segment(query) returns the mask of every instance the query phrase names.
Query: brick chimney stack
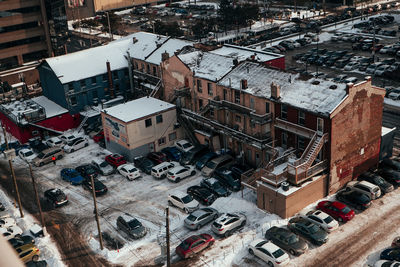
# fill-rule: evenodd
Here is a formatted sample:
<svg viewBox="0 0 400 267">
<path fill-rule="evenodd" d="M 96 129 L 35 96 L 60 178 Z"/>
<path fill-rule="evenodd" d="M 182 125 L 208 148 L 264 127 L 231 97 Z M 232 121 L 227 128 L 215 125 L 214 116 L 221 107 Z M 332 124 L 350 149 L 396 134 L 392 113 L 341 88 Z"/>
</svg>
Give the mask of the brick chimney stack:
<svg viewBox="0 0 400 267">
<path fill-rule="evenodd" d="M 271 86 L 271 97 L 275 99 L 279 99 L 280 97 L 280 86 L 277 84 L 273 82 L 272 82 L 270 86 Z"/>
</svg>

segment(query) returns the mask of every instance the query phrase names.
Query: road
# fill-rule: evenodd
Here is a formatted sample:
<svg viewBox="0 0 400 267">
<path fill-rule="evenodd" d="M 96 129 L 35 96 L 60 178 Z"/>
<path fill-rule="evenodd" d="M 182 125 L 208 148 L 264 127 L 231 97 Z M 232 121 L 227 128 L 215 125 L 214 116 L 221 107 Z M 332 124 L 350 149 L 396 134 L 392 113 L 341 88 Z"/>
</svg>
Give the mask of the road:
<svg viewBox="0 0 400 267">
<path fill-rule="evenodd" d="M 80 234 L 79 227 L 72 222 L 72 218 L 65 215 L 57 210 L 53 210 L 47 202 L 42 199 L 41 204 L 44 214 L 46 227 L 48 232 L 56 242 L 63 260 L 66 265 L 75 267 L 98 266 L 100 267 L 115 266 L 110 264 L 104 259 L 95 254 L 89 247 L 86 241 Z M 18 186 L 21 196 L 22 206 L 39 221 L 40 221 L 39 213 L 37 208 L 30 176 L 27 168 L 20 168 L 24 166 L 16 166 L 15 170 L 18 182 Z M 13 184 L 9 170 L 8 163 L 4 161 L 0 161 L 0 175 L 1 186 L 6 190 L 9 195 L 14 196 Z M 38 184 L 38 191 L 41 192 L 40 184 Z"/>
</svg>

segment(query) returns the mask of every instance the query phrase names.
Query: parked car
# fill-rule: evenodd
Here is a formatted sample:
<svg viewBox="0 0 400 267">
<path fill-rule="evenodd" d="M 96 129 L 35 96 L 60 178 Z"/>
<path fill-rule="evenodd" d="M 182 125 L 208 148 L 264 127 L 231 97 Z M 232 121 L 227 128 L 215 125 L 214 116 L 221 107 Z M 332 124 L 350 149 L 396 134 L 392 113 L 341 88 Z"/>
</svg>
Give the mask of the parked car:
<svg viewBox="0 0 400 267">
<path fill-rule="evenodd" d="M 147 158 L 154 162 L 155 165 L 162 163 L 166 161 L 168 161 L 167 155 L 161 152 L 150 152 L 147 156 Z"/>
<path fill-rule="evenodd" d="M 74 169 L 70 168 L 65 168 L 61 170 L 60 174 L 62 179 L 67 181 L 71 183 L 73 185 L 81 185 L 84 179 L 79 172 Z"/>
<path fill-rule="evenodd" d="M 230 164 L 233 164 L 233 160 L 232 156 L 228 155 L 223 155 L 221 156 L 216 158 L 208 162 L 202 170 L 202 174 L 205 176 L 211 176 L 217 168 L 223 167 Z"/>
<path fill-rule="evenodd" d="M 216 196 L 221 197 L 226 197 L 230 195 L 230 193 L 217 179 L 210 177 L 212 178 L 206 178 L 202 179 L 200 185 L 207 188 L 213 192 Z"/>
<path fill-rule="evenodd" d="M 11 226 L 16 225 L 16 223 L 15 219 L 8 216 L 3 216 L 5 217 L 0 217 L 0 227 L 3 228 L 7 228 Z"/>
<path fill-rule="evenodd" d="M 96 158 L 94 159 L 93 159 L 91 163 L 93 166 L 97 171 L 99 173 L 106 176 L 107 175 L 113 174 L 115 170 L 114 169 L 107 161 L 100 159 Z"/>
<path fill-rule="evenodd" d="M 291 219 L 290 219 L 288 223 L 288 228 L 293 231 L 293 232 L 302 236 L 310 240 L 313 244 L 317 245 L 321 245 L 327 242 L 328 238 L 328 236 L 327 232 L 323 230 L 320 226 L 310 221 L 300 217 L 296 217 Z"/>
<path fill-rule="evenodd" d="M 389 260 L 391 260 L 400 261 L 400 248 L 388 248 L 390 249 L 386 249 L 380 253 L 380 259 Z"/>
<path fill-rule="evenodd" d="M 340 202 L 336 201 L 322 201 L 318 203 L 317 208 L 318 209 L 328 214 L 340 222 L 345 222 L 349 221 L 353 218 L 355 214 L 354 211 L 344 204 Z"/>
<path fill-rule="evenodd" d="M 51 162 L 53 161 L 53 159 L 59 160 L 62 159 L 64 155 L 64 151 L 59 147 L 52 147 L 54 148 L 49 148 L 44 150 L 38 154 L 36 158 L 33 160 L 33 164 L 38 167 Z"/>
<path fill-rule="evenodd" d="M 187 213 L 193 212 L 199 208 L 199 203 L 198 201 L 193 199 L 193 197 L 185 193 L 178 191 L 175 192 L 168 195 L 168 204 L 176 207 L 181 209 Z"/>
<path fill-rule="evenodd" d="M 75 139 L 76 137 L 75 135 L 71 134 L 66 134 L 61 136 L 60 135 L 60 139 L 64 142 L 62 143 L 66 144 L 71 141 Z"/>
<path fill-rule="evenodd" d="M 137 157 L 135 158 L 134 159 L 134 165 L 138 168 L 143 172 L 147 174 L 151 174 L 151 172 L 152 168 L 156 165 L 152 161 L 147 158 L 143 157 Z"/>
<path fill-rule="evenodd" d="M 169 160 L 179 162 L 182 156 L 182 152 L 176 147 L 166 147 L 161 150 L 161 152 L 165 154 Z"/>
<path fill-rule="evenodd" d="M 386 158 L 382 160 L 381 164 L 384 168 L 385 167 L 398 171 L 400 171 L 400 162 L 397 161 L 392 159 L 390 159 Z"/>
<path fill-rule="evenodd" d="M 306 242 L 297 235 L 287 229 L 280 227 L 273 226 L 267 230 L 265 234 L 265 238 L 273 243 L 279 247 L 287 251 L 291 254 L 296 256 L 300 255 L 304 253 L 308 250 L 308 246 Z"/>
<path fill-rule="evenodd" d="M 94 179 L 94 183 L 95 195 L 98 196 L 102 195 L 106 193 L 107 193 L 108 189 L 102 182 L 97 179 Z M 85 179 L 82 184 L 84 189 L 89 191 L 92 192 L 92 188 L 91 179 Z"/>
<path fill-rule="evenodd" d="M 76 170 L 77 171 L 86 179 L 90 180 L 92 176 L 94 178 L 95 178 L 99 175 L 98 174 L 95 167 L 93 165 L 89 164 L 85 164 L 77 167 Z"/>
<path fill-rule="evenodd" d="M 120 165 L 117 169 L 117 170 L 120 174 L 126 178 L 131 181 L 140 177 L 141 177 L 141 175 L 138 169 L 132 164 L 128 163 L 129 164 Z"/>
<path fill-rule="evenodd" d="M 205 154 L 196 162 L 195 166 L 196 168 L 196 169 L 200 170 L 211 160 L 217 157 L 218 155 L 214 152 L 209 152 Z"/>
<path fill-rule="evenodd" d="M 353 189 L 353 190 L 361 192 L 367 194 L 372 200 L 375 199 L 379 198 L 381 195 L 381 191 L 379 187 L 369 182 L 365 181 L 351 181 L 347 183 L 345 188 Z"/>
<path fill-rule="evenodd" d="M 241 183 L 240 180 L 234 178 L 233 173 L 232 171 L 225 167 L 221 167 L 223 168 L 216 169 L 216 170 L 214 173 L 214 177 L 223 185 L 232 191 L 236 191 L 235 192 L 239 191 L 241 187 Z"/>
<path fill-rule="evenodd" d="M 209 148 L 207 146 L 203 145 L 198 145 L 186 152 L 184 152 L 181 158 L 180 163 L 183 165 L 188 165 L 193 164 L 200 158 L 204 155 L 209 152 Z"/>
<path fill-rule="evenodd" d="M 196 172 L 194 169 L 194 167 L 189 165 L 190 166 L 178 166 L 173 168 L 167 172 L 167 177 L 170 181 L 177 182 L 178 182 L 183 179 L 196 174 Z"/>
<path fill-rule="evenodd" d="M 369 66 L 366 70 L 366 73 L 369 74 L 374 74 L 376 70 L 377 70 L 380 65 L 383 65 L 380 63 L 374 63 L 370 65 Z"/>
<path fill-rule="evenodd" d="M 396 248 L 400 248 L 400 236 L 398 236 L 394 238 L 392 242 L 391 247 Z"/>
<path fill-rule="evenodd" d="M 272 242 L 261 239 L 257 239 L 255 240 L 249 244 L 248 250 L 251 255 L 254 255 L 263 260 L 269 266 L 283 266 L 288 264 L 290 260 L 289 255 L 280 248 L 274 244 Z"/>
<path fill-rule="evenodd" d="M 216 199 L 216 197 L 208 188 L 195 185 L 196 186 L 192 186 L 187 189 L 187 193 L 193 197 L 195 199 L 204 205 L 210 206 Z"/>
<path fill-rule="evenodd" d="M 147 231 L 140 221 L 133 217 L 125 214 L 123 214 L 117 218 L 117 228 L 122 231 L 124 232 L 130 237 L 134 239 L 138 239 L 143 237 L 146 235 Z"/>
<path fill-rule="evenodd" d="M 163 162 L 155 166 L 151 169 L 151 175 L 157 179 L 162 179 L 166 177 L 169 170 L 174 168 L 175 167 L 179 166 L 179 162 L 175 162 L 171 161 L 173 162 Z"/>
<path fill-rule="evenodd" d="M 335 220 L 329 215 L 319 210 L 315 210 L 317 211 L 311 211 L 309 212 L 305 215 L 301 215 L 301 217 L 314 223 L 318 225 L 322 228 L 327 232 L 331 232 L 337 229 L 339 225 L 337 221 Z"/>
<path fill-rule="evenodd" d="M 9 142 L 8 143 L 8 149 L 14 149 L 17 154 L 18 154 L 19 150 L 23 148 L 28 148 L 26 147 L 22 147 L 22 146 L 19 141 L 11 141 Z M 4 152 L 7 148 L 7 147 L 6 143 L 4 143 L 0 145 L 0 153 Z"/>
<path fill-rule="evenodd" d="M 23 149 L 19 150 L 18 155 L 22 160 L 27 162 L 31 162 L 36 158 L 36 154 L 30 149 L 24 148 L 26 149 Z"/>
<path fill-rule="evenodd" d="M 44 195 L 45 199 L 52 204 L 55 208 L 60 207 L 64 205 L 68 204 L 68 198 L 61 189 L 53 189 L 55 188 L 44 191 Z"/>
<path fill-rule="evenodd" d="M 34 238 L 28 235 L 23 235 L 25 236 L 17 236 L 8 240 L 9 243 L 15 248 L 17 248 L 26 244 L 34 244 L 35 242 Z"/>
<path fill-rule="evenodd" d="M 63 145 L 63 141 L 60 138 L 56 137 L 51 137 L 53 138 L 48 138 L 50 139 L 46 140 L 46 144 L 50 147 L 58 146 L 62 146 Z"/>
<path fill-rule="evenodd" d="M 105 161 L 107 161 L 111 166 L 115 167 L 115 168 L 119 166 L 127 163 L 127 162 L 123 156 L 119 154 L 111 154 L 105 157 Z"/>
<path fill-rule="evenodd" d="M 208 208 L 205 208 L 199 209 L 193 212 L 186 218 L 185 217 L 184 223 L 185 227 L 186 227 L 192 230 L 198 230 L 205 225 L 210 222 L 218 218 L 220 216 L 219 215 L 218 211 L 212 208 L 206 207 Z"/>
<path fill-rule="evenodd" d="M 16 225 L 12 225 L 12 226 L 5 228 L 0 227 L 0 234 L 2 234 L 5 239 L 8 240 L 17 237 L 21 236 L 23 232 L 21 228 Z"/>
<path fill-rule="evenodd" d="M 35 153 L 39 153 L 43 151 L 44 150 L 50 148 L 44 143 L 43 143 L 39 137 L 35 137 L 28 140 L 29 146 Z"/>
<path fill-rule="evenodd" d="M 359 63 L 357 62 L 350 62 L 352 61 L 348 62 L 346 66 L 344 68 L 345 71 L 351 71 L 357 69 L 358 69 L 359 65 Z"/>
<path fill-rule="evenodd" d="M 33 244 L 26 244 L 22 246 L 21 246 L 16 249 L 17 254 L 18 254 L 21 261 L 25 263 L 29 262 L 30 261 L 37 261 L 39 258 L 40 252 L 38 248 Z"/>
<path fill-rule="evenodd" d="M 223 236 L 227 237 L 229 236 L 235 231 L 241 228 L 246 224 L 246 220 L 247 220 L 245 215 L 241 213 L 224 213 L 219 217 L 215 220 L 211 227 L 211 230 L 218 236 Z"/>
<path fill-rule="evenodd" d="M 377 76 L 384 76 L 385 73 L 388 72 L 388 71 L 390 67 L 390 65 L 382 65 L 378 67 L 377 67 L 374 73 Z"/>
<path fill-rule="evenodd" d="M 175 251 L 178 256 L 184 259 L 192 256 L 209 247 L 213 245 L 215 241 L 213 237 L 211 235 L 203 233 L 203 234 L 196 235 L 190 236 L 191 237 L 185 239 L 180 245 L 176 247 Z"/>
<path fill-rule="evenodd" d="M 350 189 L 338 191 L 336 197 L 338 201 L 340 201 L 359 210 L 364 210 L 371 206 L 371 200 L 370 196 L 364 193 L 354 190 Z"/>
<path fill-rule="evenodd" d="M 398 267 L 400 266 L 400 262 L 396 261 L 382 260 L 377 260 L 379 261 L 375 262 L 374 267 Z"/>
<path fill-rule="evenodd" d="M 399 186 L 400 184 L 400 172 L 395 170 L 391 169 L 384 168 L 379 170 L 379 175 L 380 175 L 387 181 L 391 183 L 395 186 Z"/>
<path fill-rule="evenodd" d="M 95 143 L 99 143 L 100 141 L 104 140 L 105 136 L 104 138 L 104 132 L 102 129 L 100 132 L 93 136 L 93 139 Z"/>
<path fill-rule="evenodd" d="M 388 193 L 394 190 L 394 186 L 393 185 L 386 181 L 380 176 L 372 173 L 367 172 L 360 175 L 360 178 L 375 185 L 379 186 L 380 190 L 384 193 Z"/>
<path fill-rule="evenodd" d="M 65 152 L 70 153 L 88 146 L 89 145 L 89 141 L 85 138 L 81 137 L 78 137 L 74 139 L 67 142 L 67 143 L 63 148 Z"/>
<path fill-rule="evenodd" d="M 180 141 L 176 141 L 175 144 L 176 147 L 183 152 L 186 152 L 195 147 L 192 144 L 186 140 L 178 140 Z"/>
</svg>

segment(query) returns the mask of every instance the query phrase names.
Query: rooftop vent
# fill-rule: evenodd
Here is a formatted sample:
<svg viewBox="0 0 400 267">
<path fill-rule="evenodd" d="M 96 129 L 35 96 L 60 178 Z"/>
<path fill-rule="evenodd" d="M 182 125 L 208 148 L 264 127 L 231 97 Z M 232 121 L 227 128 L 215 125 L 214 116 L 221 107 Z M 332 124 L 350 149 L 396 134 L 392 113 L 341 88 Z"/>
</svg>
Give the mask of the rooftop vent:
<svg viewBox="0 0 400 267">
<path fill-rule="evenodd" d="M 312 84 L 315 85 L 319 85 L 320 83 L 320 81 L 316 80 L 312 81 Z"/>
<path fill-rule="evenodd" d="M 337 89 L 337 85 L 336 85 L 332 84 L 334 85 L 329 86 L 329 89 L 333 89 L 331 90 Z"/>
</svg>

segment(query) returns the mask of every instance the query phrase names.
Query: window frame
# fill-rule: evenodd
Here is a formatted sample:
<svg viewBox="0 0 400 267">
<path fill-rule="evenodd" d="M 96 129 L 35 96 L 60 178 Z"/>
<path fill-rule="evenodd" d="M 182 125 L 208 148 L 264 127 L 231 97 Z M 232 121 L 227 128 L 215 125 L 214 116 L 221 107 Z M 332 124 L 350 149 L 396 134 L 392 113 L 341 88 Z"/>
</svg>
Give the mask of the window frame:
<svg viewBox="0 0 400 267">
<path fill-rule="evenodd" d="M 152 118 L 147 118 L 149 119 L 145 119 L 145 128 L 148 128 L 152 126 Z"/>
<path fill-rule="evenodd" d="M 298 124 L 304 126 L 306 121 L 306 113 L 303 111 L 299 110 L 298 113 Z"/>
<path fill-rule="evenodd" d="M 282 104 L 281 105 L 281 118 L 285 120 L 287 120 L 288 114 L 288 107 L 286 105 Z"/>
<path fill-rule="evenodd" d="M 156 124 L 163 123 L 163 118 L 162 114 L 158 114 L 160 115 L 156 115 Z M 160 118 L 162 119 L 159 119 Z"/>
</svg>

